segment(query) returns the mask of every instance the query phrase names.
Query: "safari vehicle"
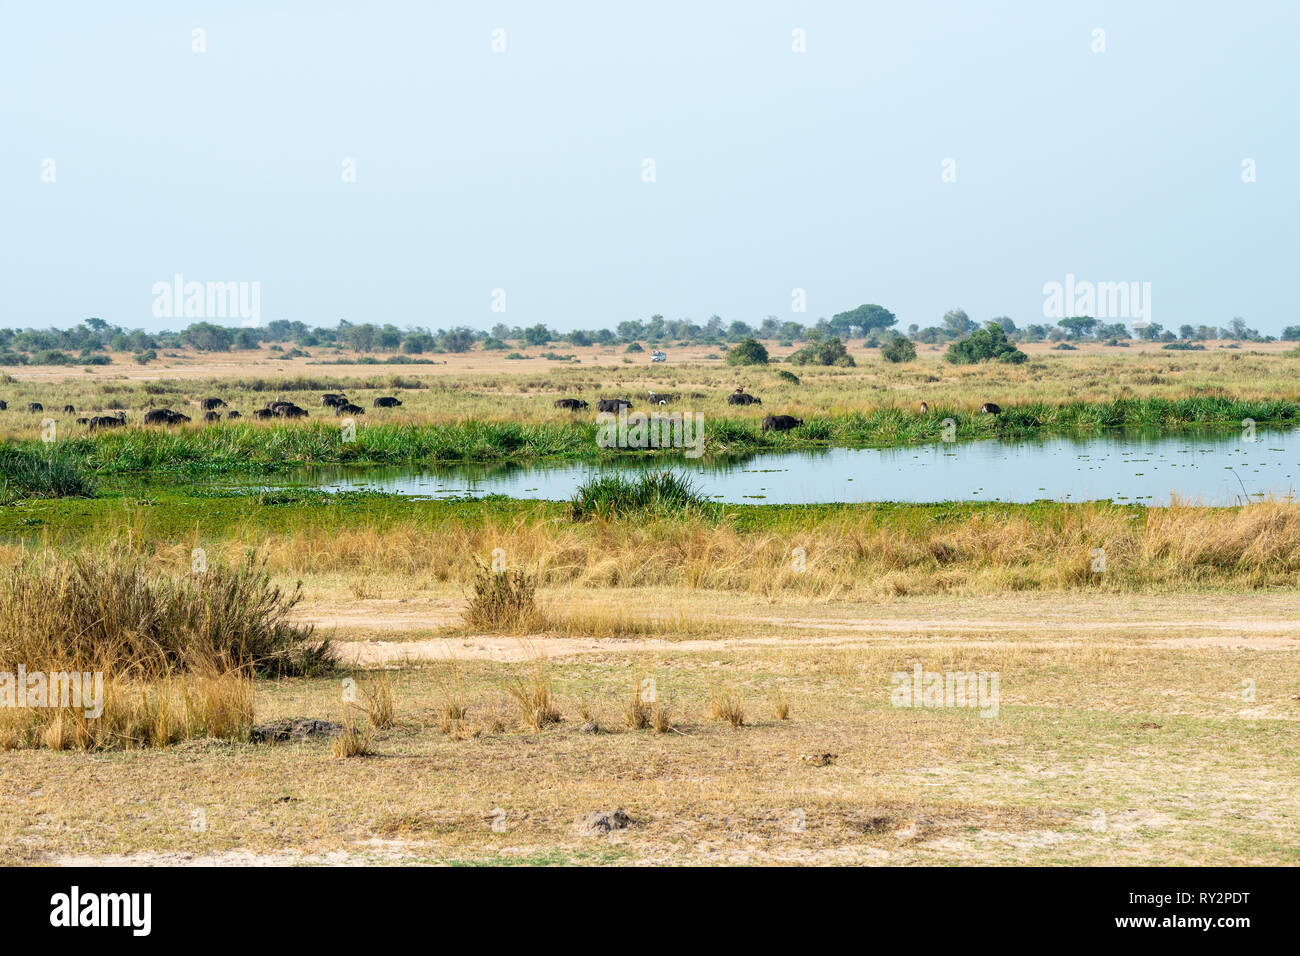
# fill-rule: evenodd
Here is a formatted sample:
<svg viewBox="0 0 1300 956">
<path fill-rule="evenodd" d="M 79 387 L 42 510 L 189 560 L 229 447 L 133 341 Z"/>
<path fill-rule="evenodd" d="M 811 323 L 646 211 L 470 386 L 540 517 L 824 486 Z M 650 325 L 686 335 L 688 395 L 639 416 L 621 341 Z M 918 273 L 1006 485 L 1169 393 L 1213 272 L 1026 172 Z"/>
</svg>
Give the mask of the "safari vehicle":
<svg viewBox="0 0 1300 956">
<path fill-rule="evenodd" d="M 651 362 L 667 362 L 667 356 L 665 352 L 660 350 L 654 350 L 651 355 Z"/>
</svg>

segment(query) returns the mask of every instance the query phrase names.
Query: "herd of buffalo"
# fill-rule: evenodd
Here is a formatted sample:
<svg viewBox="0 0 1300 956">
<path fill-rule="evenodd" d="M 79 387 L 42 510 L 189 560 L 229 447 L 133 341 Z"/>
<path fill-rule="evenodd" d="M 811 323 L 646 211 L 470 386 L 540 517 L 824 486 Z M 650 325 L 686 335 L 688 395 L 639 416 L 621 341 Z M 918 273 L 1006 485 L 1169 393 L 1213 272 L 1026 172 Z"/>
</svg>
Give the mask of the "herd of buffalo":
<svg viewBox="0 0 1300 956">
<path fill-rule="evenodd" d="M 299 419 L 308 417 L 308 411 L 292 402 L 276 400 L 251 413 L 258 420 L 278 418 Z M 241 419 L 241 412 L 228 408 L 228 403 L 221 398 L 209 397 L 198 402 L 205 422 L 231 421 Z M 325 393 L 321 399 L 321 406 L 333 409 L 337 418 L 364 414 L 364 408 L 351 402 L 342 393 Z M 147 410 L 142 419 L 145 425 L 175 425 L 190 422 L 192 417 L 168 408 Z M 126 414 L 120 410 L 108 415 L 76 418 L 77 424 L 88 426 L 91 431 L 127 425 Z M 789 415 L 767 415 L 762 422 L 762 431 L 788 431 L 804 425 L 802 420 Z M 624 398 L 602 398 L 597 401 L 597 412 L 615 413 L 633 408 L 632 401 Z M 727 397 L 728 404 L 743 406 L 762 404 L 761 399 L 746 392 L 742 385 Z M 589 402 L 568 397 L 555 400 L 554 407 L 575 412 L 589 409 Z M 647 400 L 653 405 L 662 406 L 680 399 L 680 393 L 661 393 L 649 392 Z M 399 399 L 390 396 L 376 398 L 371 405 L 376 408 L 393 408 L 403 405 Z M 984 403 L 979 410 L 981 414 L 1001 414 L 1002 408 L 994 403 Z M 46 410 L 40 402 L 33 402 L 28 405 L 29 412 L 42 413 Z M 74 405 L 63 405 L 63 414 L 75 414 Z M 929 405 L 924 401 L 920 403 L 920 414 L 929 414 Z M 0 399 L 0 410 L 7 410 L 8 404 Z"/>
<path fill-rule="evenodd" d="M 308 417 L 308 411 L 292 402 L 277 400 L 251 412 L 255 419 L 299 419 Z M 242 417 L 238 410 L 228 409 L 228 403 L 221 398 L 209 397 L 198 402 L 204 422 L 234 421 Z M 191 422 L 190 416 L 169 408 L 157 408 L 146 411 L 142 420 L 145 425 L 176 425 Z M 109 415 L 76 418 L 76 424 L 88 426 L 91 431 L 125 426 L 127 422 L 125 411 L 119 410 Z M 337 417 L 365 414 L 362 407 L 352 403 L 342 394 L 328 393 L 322 396 L 321 405 L 333 409 Z M 392 408 L 401 406 L 402 402 L 394 397 L 379 397 L 372 402 L 374 408 Z M 27 407 L 30 413 L 45 413 L 44 404 L 32 401 Z M 76 409 L 71 405 L 63 405 L 62 413 L 75 415 Z M 7 402 L 0 400 L 0 411 L 8 408 Z"/>
<path fill-rule="evenodd" d="M 802 420 L 789 415 L 768 415 L 762 421 L 762 431 L 788 431 L 804 425 Z M 626 398 L 598 399 L 597 412 L 619 413 L 623 409 L 632 409 L 632 402 Z M 761 399 L 746 392 L 742 385 L 727 397 L 727 404 L 745 406 L 762 404 Z M 588 401 L 567 397 L 558 399 L 554 403 L 554 407 L 576 412 L 590 408 Z M 648 400 L 651 405 L 664 405 L 680 399 L 680 393 L 662 393 L 648 392 Z M 980 414 L 1000 414 L 1002 410 L 996 403 L 986 403 L 980 406 Z M 929 405 L 924 401 L 920 403 L 920 414 L 929 414 Z"/>
</svg>

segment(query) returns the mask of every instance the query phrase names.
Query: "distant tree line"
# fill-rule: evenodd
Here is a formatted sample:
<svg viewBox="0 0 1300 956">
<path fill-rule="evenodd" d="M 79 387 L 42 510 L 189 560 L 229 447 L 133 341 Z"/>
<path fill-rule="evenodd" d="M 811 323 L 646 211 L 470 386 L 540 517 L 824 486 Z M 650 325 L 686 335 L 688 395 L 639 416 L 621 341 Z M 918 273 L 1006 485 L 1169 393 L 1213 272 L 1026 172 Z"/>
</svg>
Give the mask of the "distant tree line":
<svg viewBox="0 0 1300 956">
<path fill-rule="evenodd" d="M 962 308 L 948 311 L 937 325 L 925 328 L 912 324 L 904 334 L 895 329 L 896 315 L 883 307 L 869 303 L 808 325 L 772 316 L 753 324 L 738 320 L 727 322 L 715 314 L 702 324 L 686 319 L 669 320 L 657 313 L 646 320 L 627 320 L 610 329 L 583 329 L 561 333 L 541 324 L 526 327 L 498 324 L 490 329 L 416 327 L 341 321 L 335 326 L 312 326 L 299 321 L 277 320 L 246 329 L 199 321 L 179 331 L 147 332 L 114 326 L 99 318 L 89 318 L 69 329 L 0 329 L 0 365 L 39 364 L 108 364 L 108 351 L 132 353 L 136 361 L 148 363 L 167 350 L 186 348 L 207 352 L 228 352 L 269 347 L 290 358 L 310 349 L 411 356 L 467 352 L 474 348 L 502 350 L 563 344 L 574 346 L 708 345 L 726 348 L 753 340 L 772 341 L 782 346 L 801 345 L 800 360 L 810 364 L 848 364 L 841 342 L 861 338 L 865 347 L 891 347 L 891 355 L 909 355 L 897 339 L 924 344 L 949 344 L 965 340 L 988 325 L 973 321 Z M 1176 333 L 1155 322 L 1131 331 L 1124 323 L 1108 323 L 1089 316 L 1063 318 L 1054 324 L 1028 324 L 1021 328 L 1007 316 L 990 319 L 1011 343 L 1144 340 L 1166 342 L 1224 339 L 1261 342 L 1274 340 L 1249 327 L 1242 318 L 1233 318 L 1225 327 L 1181 325 Z M 1300 342 L 1300 326 L 1287 326 L 1280 338 Z"/>
</svg>

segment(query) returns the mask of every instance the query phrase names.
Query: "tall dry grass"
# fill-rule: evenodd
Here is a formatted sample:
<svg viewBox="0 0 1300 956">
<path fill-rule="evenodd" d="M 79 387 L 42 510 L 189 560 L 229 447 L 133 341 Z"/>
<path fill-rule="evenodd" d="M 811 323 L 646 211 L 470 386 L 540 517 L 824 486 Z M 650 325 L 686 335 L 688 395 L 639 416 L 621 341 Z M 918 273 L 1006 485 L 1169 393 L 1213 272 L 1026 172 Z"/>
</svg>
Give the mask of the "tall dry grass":
<svg viewBox="0 0 1300 956">
<path fill-rule="evenodd" d="M 288 616 L 300 595 L 273 586 L 266 571 L 254 565 L 228 567 L 217 563 L 202 574 L 177 575 L 150 571 L 140 555 L 122 547 L 68 557 L 47 550 L 30 556 L 0 576 L 0 670 L 13 676 L 21 665 L 29 673 L 72 672 L 102 675 L 102 714 L 87 713 L 91 706 L 0 706 L 0 749 L 39 746 L 91 749 L 167 745 L 199 737 L 246 739 L 253 717 L 252 675 L 317 673 L 332 664 L 329 643 L 314 640 L 311 629 L 291 622 Z"/>
<path fill-rule="evenodd" d="M 269 571 L 285 576 L 349 573 L 363 565 L 373 574 L 436 585 L 483 586 L 484 606 L 506 630 L 528 631 L 524 585 L 475 568 L 471 557 L 504 547 L 513 563 L 534 569 L 537 585 L 600 588 L 663 586 L 750 593 L 759 596 L 798 595 L 828 599 L 867 599 L 909 594 L 1098 588 L 1105 590 L 1244 589 L 1293 586 L 1300 568 L 1300 504 L 1264 502 L 1233 509 L 1208 509 L 1177 502 L 1168 507 L 1139 511 L 1102 503 L 1044 507 L 972 510 L 954 506 L 949 516 L 931 510 L 912 517 L 900 509 L 863 507 L 791 513 L 751 530 L 727 520 L 620 520 L 573 523 L 562 520 L 489 517 L 475 522 L 448 522 L 431 528 L 413 520 L 302 529 L 274 535 L 248 528 L 213 546 L 234 555 L 254 547 Z M 1092 572 L 1094 548 L 1106 550 L 1106 573 Z M 187 561 L 188 547 L 159 560 Z M 803 549 L 802 569 L 794 549 Z"/>
</svg>

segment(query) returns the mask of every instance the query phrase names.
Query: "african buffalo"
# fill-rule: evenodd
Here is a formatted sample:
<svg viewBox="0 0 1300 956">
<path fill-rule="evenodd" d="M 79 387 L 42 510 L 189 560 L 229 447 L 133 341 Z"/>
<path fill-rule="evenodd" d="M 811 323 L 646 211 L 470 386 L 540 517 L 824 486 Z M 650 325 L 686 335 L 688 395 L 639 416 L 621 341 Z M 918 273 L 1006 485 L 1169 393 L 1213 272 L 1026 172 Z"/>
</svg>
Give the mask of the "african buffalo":
<svg viewBox="0 0 1300 956">
<path fill-rule="evenodd" d="M 227 420 L 233 420 L 237 419 L 241 417 L 240 412 L 236 410 L 232 410 L 227 413 Z"/>
<path fill-rule="evenodd" d="M 574 411 L 582 410 L 589 408 L 589 403 L 583 400 L 571 398 L 562 398 L 554 401 L 554 407 Z"/>
<path fill-rule="evenodd" d="M 380 397 L 373 400 L 373 407 L 380 408 L 389 408 L 401 406 L 402 402 L 398 399 L 394 397 Z"/>
<path fill-rule="evenodd" d="M 727 396 L 727 401 L 729 405 L 741 405 L 762 404 L 760 399 L 754 396 L 739 390 Z"/>
<path fill-rule="evenodd" d="M 662 405 L 679 400 L 680 398 L 680 393 L 661 393 L 649 392 L 647 396 L 648 400 L 651 404 Z"/>
<path fill-rule="evenodd" d="M 787 415 L 769 415 L 763 420 L 762 427 L 762 431 L 766 432 L 770 430 L 783 431 L 787 431 L 803 425 L 803 420 Z"/>
<path fill-rule="evenodd" d="M 170 409 L 152 409 L 146 413 L 143 420 L 145 425 L 154 425 L 158 424 L 173 425 L 188 422 L 192 419 L 187 416 Z"/>
<path fill-rule="evenodd" d="M 276 414 L 268 408 L 263 408 L 261 409 L 257 409 L 253 411 L 253 415 L 255 418 L 260 420 L 273 418 Z"/>
<path fill-rule="evenodd" d="M 206 411 L 203 417 L 205 422 L 217 422 L 221 421 L 221 413 L 216 411 Z"/>
<path fill-rule="evenodd" d="M 621 408 L 632 409 L 632 404 L 629 400 L 618 398 L 620 399 L 599 399 L 597 405 L 598 412 L 610 412 L 615 413 L 619 412 Z"/>
<path fill-rule="evenodd" d="M 322 407 L 338 407 L 348 403 L 346 396 L 336 393 L 328 393 L 322 396 L 321 403 Z"/>
<path fill-rule="evenodd" d="M 66 404 L 62 409 L 63 413 L 68 414 L 75 414 L 76 410 L 74 406 L 70 404 Z"/>
<path fill-rule="evenodd" d="M 365 410 L 360 406 L 348 402 L 334 406 L 336 417 L 348 415 L 359 415 L 364 414 Z"/>
<path fill-rule="evenodd" d="M 90 419 L 88 424 L 91 431 L 95 431 L 102 428 L 111 428 L 122 427 L 126 424 L 124 415 L 119 414 L 118 416 L 95 416 Z"/>
<path fill-rule="evenodd" d="M 989 414 L 996 415 L 1002 412 L 1000 406 L 994 403 L 985 403 L 980 406 L 979 412 L 982 414 Z"/>
<path fill-rule="evenodd" d="M 201 400 L 200 405 L 201 409 L 205 411 L 210 411 L 219 408 L 226 407 L 227 403 L 222 399 L 214 397 L 211 397 Z"/>
<path fill-rule="evenodd" d="M 80 417 L 76 419 L 76 425 L 88 425 L 90 420 L 89 418 L 84 417 Z"/>
<path fill-rule="evenodd" d="M 304 418 L 308 417 L 308 412 L 304 409 L 291 403 L 277 404 L 273 412 L 280 417 L 290 419 Z"/>
<path fill-rule="evenodd" d="M 7 410 L 8 406 L 6 401 L 0 399 L 0 410 Z"/>
<path fill-rule="evenodd" d="M 43 412 L 44 410 L 43 405 L 38 402 L 33 402 L 28 404 L 28 411 L 33 413 L 38 412 Z"/>
</svg>

